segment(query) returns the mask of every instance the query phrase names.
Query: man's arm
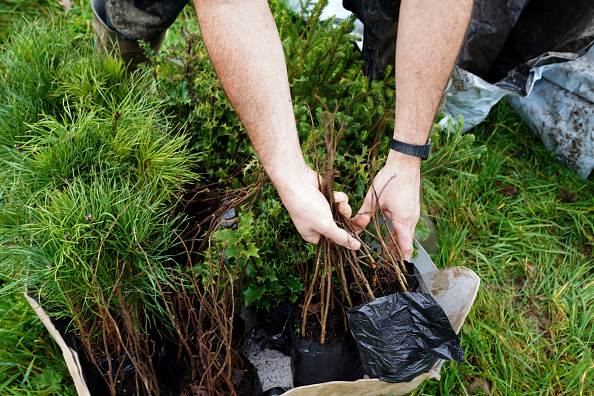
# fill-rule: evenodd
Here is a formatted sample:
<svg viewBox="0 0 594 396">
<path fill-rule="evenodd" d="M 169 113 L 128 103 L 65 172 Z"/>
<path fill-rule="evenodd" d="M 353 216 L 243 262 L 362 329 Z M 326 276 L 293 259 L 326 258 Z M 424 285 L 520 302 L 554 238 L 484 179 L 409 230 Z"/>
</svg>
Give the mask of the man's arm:
<svg viewBox="0 0 594 396">
<path fill-rule="evenodd" d="M 396 77 L 396 98 L 394 140 L 416 145 L 422 145 L 426 143 L 438 105 L 459 52 L 470 18 L 473 0 L 403 0 L 401 4 L 396 49 L 395 73 Z M 420 158 L 390 150 L 386 164 L 376 176 L 362 207 L 354 220 L 359 226 L 366 227 L 373 213 L 379 209 L 391 220 L 394 227 L 393 235 L 405 259 L 409 259 L 413 251 L 414 230 L 420 214 Z"/>
<path fill-rule="evenodd" d="M 346 247 L 359 248 L 359 242 L 335 224 L 327 201 L 318 189 L 318 174 L 305 164 L 298 139 L 282 46 L 267 0 L 194 0 L 203 38 L 217 74 L 229 99 L 243 122 L 260 160 L 291 216 L 299 232 L 306 241 L 317 243 L 321 234 Z M 350 209 L 345 194 L 335 194 L 341 213 L 350 216 Z"/>
</svg>

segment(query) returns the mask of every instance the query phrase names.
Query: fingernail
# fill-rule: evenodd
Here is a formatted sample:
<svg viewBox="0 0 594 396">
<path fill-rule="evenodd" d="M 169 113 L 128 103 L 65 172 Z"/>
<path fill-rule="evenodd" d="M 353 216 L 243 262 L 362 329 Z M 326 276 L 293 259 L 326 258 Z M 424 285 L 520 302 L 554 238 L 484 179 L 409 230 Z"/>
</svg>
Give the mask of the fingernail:
<svg viewBox="0 0 594 396">
<path fill-rule="evenodd" d="M 349 248 L 353 250 L 357 250 L 360 249 L 361 245 L 361 243 L 357 240 L 351 240 L 349 244 Z"/>
</svg>

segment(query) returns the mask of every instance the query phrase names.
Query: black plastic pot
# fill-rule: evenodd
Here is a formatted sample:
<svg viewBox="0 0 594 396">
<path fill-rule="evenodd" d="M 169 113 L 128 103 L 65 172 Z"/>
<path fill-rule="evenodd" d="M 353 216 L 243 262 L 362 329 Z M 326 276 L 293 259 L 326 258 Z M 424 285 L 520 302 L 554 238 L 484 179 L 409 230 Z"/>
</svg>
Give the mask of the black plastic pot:
<svg viewBox="0 0 594 396">
<path fill-rule="evenodd" d="M 263 396 L 264 394 L 261 381 L 257 370 L 255 366 L 250 362 L 248 358 L 242 355 L 242 359 L 247 370 L 246 371 L 250 370 L 253 374 L 252 380 L 253 392 L 251 396 Z"/>
<path fill-rule="evenodd" d="M 291 366 L 293 377 L 293 386 L 296 387 L 334 381 L 353 381 L 363 378 L 363 369 L 355 341 L 349 331 L 343 341 L 338 343 L 321 344 L 317 342 L 302 339 L 293 334 L 291 338 Z"/>
</svg>

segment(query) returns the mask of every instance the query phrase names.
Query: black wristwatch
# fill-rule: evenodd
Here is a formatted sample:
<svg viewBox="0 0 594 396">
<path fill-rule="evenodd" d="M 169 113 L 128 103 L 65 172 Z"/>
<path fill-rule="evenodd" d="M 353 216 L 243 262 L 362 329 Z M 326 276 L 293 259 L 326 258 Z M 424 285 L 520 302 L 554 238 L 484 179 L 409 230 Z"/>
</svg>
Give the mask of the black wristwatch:
<svg viewBox="0 0 594 396">
<path fill-rule="evenodd" d="M 429 156 L 431 144 L 430 138 L 425 145 L 415 145 L 401 142 L 391 138 L 389 145 L 391 149 L 396 151 L 414 156 L 420 157 L 422 160 L 426 160 Z"/>
</svg>

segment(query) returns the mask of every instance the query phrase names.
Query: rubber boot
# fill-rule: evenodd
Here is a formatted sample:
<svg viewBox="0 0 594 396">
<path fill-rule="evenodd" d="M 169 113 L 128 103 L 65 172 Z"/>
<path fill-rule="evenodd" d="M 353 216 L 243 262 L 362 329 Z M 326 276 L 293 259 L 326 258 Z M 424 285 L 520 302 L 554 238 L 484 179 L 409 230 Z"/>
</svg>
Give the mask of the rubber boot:
<svg viewBox="0 0 594 396">
<path fill-rule="evenodd" d="M 116 31 L 109 28 L 105 22 L 106 15 L 105 4 L 105 0 L 91 0 L 93 15 L 93 24 L 95 47 L 100 53 L 109 56 L 121 56 L 127 67 L 127 72 L 132 73 L 141 63 L 151 63 L 145 54 L 145 49 L 140 47 L 138 42 L 125 39 L 119 36 Z M 159 51 L 166 36 L 166 30 L 155 39 L 147 43 L 155 54 Z"/>
</svg>

